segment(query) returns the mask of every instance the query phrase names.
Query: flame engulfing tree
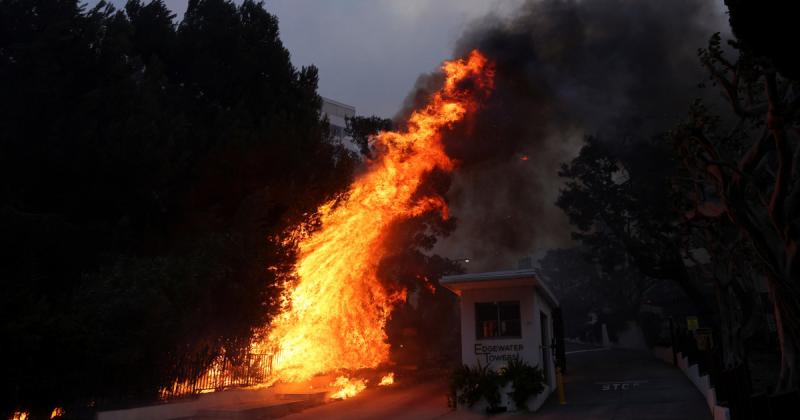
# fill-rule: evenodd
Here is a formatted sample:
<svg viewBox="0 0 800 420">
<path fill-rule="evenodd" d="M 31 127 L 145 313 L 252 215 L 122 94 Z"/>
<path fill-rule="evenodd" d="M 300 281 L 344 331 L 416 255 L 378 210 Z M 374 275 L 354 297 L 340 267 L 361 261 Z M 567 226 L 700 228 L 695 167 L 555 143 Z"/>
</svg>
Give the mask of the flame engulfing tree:
<svg viewBox="0 0 800 420">
<path fill-rule="evenodd" d="M 297 244 L 298 258 L 294 271 L 295 278 L 287 284 L 287 292 L 284 296 L 284 311 L 269 325 L 265 339 L 254 344 L 255 348 L 279 352 L 273 368 L 277 379 L 294 381 L 307 379 L 316 374 L 337 370 L 373 367 L 388 360 L 389 354 L 385 326 L 393 308 L 406 299 L 407 290 L 401 287 L 387 288 L 378 277 L 379 263 L 390 254 L 391 230 L 398 223 L 435 211 L 448 218 L 447 206 L 442 196 L 426 186 L 425 181 L 432 173 L 452 171 L 456 164 L 445 151 L 442 139 L 444 130 L 472 115 L 493 89 L 493 65 L 476 50 L 465 58 L 446 62 L 442 67 L 445 78 L 442 88 L 431 97 L 427 105 L 413 112 L 404 131 L 382 132 L 376 137 L 375 156 L 344 194 L 320 207 L 309 225 L 303 224 L 289 232 L 284 241 Z"/>
<path fill-rule="evenodd" d="M 368 158 L 371 154 L 371 148 L 370 141 L 374 142 L 374 138 L 379 132 L 392 130 L 393 124 L 391 119 L 386 119 L 375 116 L 366 117 L 362 116 L 346 117 L 346 126 L 345 133 L 352 138 L 353 143 L 358 146 L 360 154 Z"/>
</svg>

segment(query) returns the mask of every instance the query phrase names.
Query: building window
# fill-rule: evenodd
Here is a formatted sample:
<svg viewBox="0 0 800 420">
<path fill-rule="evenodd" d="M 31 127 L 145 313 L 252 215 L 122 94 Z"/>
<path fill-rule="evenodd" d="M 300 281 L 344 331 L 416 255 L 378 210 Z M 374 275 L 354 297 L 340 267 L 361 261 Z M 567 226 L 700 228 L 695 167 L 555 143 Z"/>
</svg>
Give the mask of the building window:
<svg viewBox="0 0 800 420">
<path fill-rule="evenodd" d="M 475 303 L 476 323 L 476 335 L 477 339 L 497 338 L 521 338 L 520 305 L 519 301 L 506 301 L 504 302 L 495 302 Z"/>
</svg>

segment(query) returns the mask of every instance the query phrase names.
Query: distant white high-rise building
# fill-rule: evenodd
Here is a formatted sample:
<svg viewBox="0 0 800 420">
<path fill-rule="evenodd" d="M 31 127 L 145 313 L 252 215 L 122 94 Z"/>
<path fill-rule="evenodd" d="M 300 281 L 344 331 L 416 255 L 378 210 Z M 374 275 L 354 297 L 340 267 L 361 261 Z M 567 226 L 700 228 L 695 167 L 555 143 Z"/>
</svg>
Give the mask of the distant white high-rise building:
<svg viewBox="0 0 800 420">
<path fill-rule="evenodd" d="M 345 138 L 346 119 L 355 116 L 355 107 L 328 98 L 322 97 L 323 101 L 321 113 L 328 118 L 333 135 L 341 140 Z"/>
</svg>

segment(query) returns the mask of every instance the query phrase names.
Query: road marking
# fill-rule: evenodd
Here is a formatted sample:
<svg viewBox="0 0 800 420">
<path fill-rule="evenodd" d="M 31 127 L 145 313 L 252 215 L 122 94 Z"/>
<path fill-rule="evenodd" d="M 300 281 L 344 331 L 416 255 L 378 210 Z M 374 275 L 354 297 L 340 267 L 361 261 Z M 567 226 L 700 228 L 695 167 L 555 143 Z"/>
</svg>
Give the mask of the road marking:
<svg viewBox="0 0 800 420">
<path fill-rule="evenodd" d="M 606 382 L 596 382 L 595 384 L 601 385 L 601 391 L 620 391 L 618 390 L 626 391 L 630 389 L 638 388 L 641 384 L 649 382 L 646 380 L 630 380 L 626 381 Z"/>
<path fill-rule="evenodd" d="M 604 384 L 623 383 L 627 383 L 631 384 L 636 383 L 646 383 L 650 381 L 648 380 L 628 380 L 626 381 L 617 381 L 599 382 L 595 382 L 595 384 Z"/>
<path fill-rule="evenodd" d="M 609 348 L 596 348 L 598 349 L 594 349 L 578 350 L 565 352 L 565 354 L 573 354 L 587 352 L 603 351 L 610 350 Z"/>
</svg>

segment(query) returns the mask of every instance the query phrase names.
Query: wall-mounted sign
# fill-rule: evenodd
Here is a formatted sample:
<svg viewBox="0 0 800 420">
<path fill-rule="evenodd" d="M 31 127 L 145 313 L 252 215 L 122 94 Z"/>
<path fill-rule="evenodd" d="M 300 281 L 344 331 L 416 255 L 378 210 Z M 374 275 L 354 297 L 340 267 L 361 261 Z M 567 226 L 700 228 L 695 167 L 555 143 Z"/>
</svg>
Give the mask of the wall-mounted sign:
<svg viewBox="0 0 800 420">
<path fill-rule="evenodd" d="M 474 354 L 481 356 L 485 356 L 485 361 L 487 364 L 494 361 L 509 361 L 520 357 L 520 352 L 524 350 L 524 345 L 520 343 L 504 344 L 493 344 L 475 343 L 474 348 Z"/>
<path fill-rule="evenodd" d="M 686 316 L 687 324 L 687 330 L 690 331 L 694 331 L 698 329 L 699 327 L 699 322 L 697 317 L 695 316 L 688 316 L 687 318 Z"/>
<path fill-rule="evenodd" d="M 696 341 L 697 349 L 701 351 L 709 351 L 714 347 L 713 341 L 713 337 L 711 328 L 698 328 L 695 332 L 695 337 Z"/>
</svg>

